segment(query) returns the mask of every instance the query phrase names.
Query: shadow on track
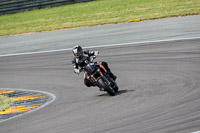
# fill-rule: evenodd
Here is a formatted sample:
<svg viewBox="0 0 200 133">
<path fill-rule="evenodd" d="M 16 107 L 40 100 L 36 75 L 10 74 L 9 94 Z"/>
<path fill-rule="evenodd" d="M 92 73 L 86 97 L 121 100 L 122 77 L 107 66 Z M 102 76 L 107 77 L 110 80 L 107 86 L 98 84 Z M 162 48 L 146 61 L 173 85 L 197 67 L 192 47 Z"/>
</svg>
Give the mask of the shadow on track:
<svg viewBox="0 0 200 133">
<path fill-rule="evenodd" d="M 117 91 L 115 96 L 120 95 L 124 93 L 132 92 L 136 90 L 119 90 L 118 93 Z M 105 93 L 103 94 L 97 96 L 109 96 L 109 94 L 107 93 Z"/>
</svg>

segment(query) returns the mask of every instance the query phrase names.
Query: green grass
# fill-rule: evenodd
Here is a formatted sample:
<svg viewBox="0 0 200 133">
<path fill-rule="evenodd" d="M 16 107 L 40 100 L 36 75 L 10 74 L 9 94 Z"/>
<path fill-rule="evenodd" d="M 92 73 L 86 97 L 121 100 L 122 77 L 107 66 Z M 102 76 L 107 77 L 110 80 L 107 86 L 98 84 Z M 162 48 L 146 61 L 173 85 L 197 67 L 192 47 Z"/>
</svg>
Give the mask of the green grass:
<svg viewBox="0 0 200 133">
<path fill-rule="evenodd" d="M 12 106 L 13 102 L 12 98 L 7 97 L 2 95 L 0 95 L 0 112 L 3 111 L 11 106 Z"/>
<path fill-rule="evenodd" d="M 72 28 L 79 27 L 99 25 L 108 24 L 121 23 L 136 19 L 148 20 L 161 18 L 181 16 L 189 15 L 200 14 L 200 0 L 97 0 L 94 1 L 63 6 L 30 11 L 14 14 L 4 15 L 0 16 L 0 36 L 7 35 L 26 33 L 33 32 L 37 32 L 53 30 Z"/>
</svg>

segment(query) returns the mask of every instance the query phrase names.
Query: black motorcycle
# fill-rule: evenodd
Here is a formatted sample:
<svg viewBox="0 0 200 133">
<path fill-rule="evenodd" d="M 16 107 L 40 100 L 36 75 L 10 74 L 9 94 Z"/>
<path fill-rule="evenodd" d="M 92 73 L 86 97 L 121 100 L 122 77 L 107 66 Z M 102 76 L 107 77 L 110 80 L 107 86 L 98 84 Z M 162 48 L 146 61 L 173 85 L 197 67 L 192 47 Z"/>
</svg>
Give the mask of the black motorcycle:
<svg viewBox="0 0 200 133">
<path fill-rule="evenodd" d="M 103 65 L 102 65 L 98 62 L 90 62 L 84 66 L 83 69 L 87 79 L 92 83 L 97 86 L 99 87 L 100 91 L 106 91 L 109 95 L 114 96 L 116 92 L 117 92 L 119 88 L 116 82 L 107 74 L 107 70 L 105 69 Z"/>
</svg>

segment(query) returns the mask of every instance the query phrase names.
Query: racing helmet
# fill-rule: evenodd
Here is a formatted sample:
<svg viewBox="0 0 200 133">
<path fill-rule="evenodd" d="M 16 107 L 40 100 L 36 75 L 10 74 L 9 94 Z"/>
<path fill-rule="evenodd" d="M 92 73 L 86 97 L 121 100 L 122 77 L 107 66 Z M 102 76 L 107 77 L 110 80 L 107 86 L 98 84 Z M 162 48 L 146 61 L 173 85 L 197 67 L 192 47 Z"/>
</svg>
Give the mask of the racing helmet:
<svg viewBox="0 0 200 133">
<path fill-rule="evenodd" d="M 73 47 L 72 51 L 75 57 L 77 57 L 77 58 L 82 56 L 83 52 L 83 50 L 81 46 L 77 45 Z"/>
</svg>

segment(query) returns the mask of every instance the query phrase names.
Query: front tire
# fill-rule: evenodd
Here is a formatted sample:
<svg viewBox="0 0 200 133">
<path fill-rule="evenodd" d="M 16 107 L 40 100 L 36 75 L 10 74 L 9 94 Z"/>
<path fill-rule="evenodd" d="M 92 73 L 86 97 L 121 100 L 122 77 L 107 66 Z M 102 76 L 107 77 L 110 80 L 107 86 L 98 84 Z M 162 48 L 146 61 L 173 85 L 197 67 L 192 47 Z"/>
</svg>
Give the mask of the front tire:
<svg viewBox="0 0 200 133">
<path fill-rule="evenodd" d="M 115 83 L 115 84 L 113 88 L 114 91 L 117 92 L 118 92 L 119 87 L 118 86 L 116 82 Z"/>
<path fill-rule="evenodd" d="M 105 92 L 106 90 L 107 92 L 110 96 L 115 96 L 115 91 L 111 88 L 113 87 L 108 86 L 101 77 L 97 82 L 97 84 L 100 88 L 104 88 Z"/>
<path fill-rule="evenodd" d="M 108 86 L 107 90 L 106 88 L 107 93 L 111 96 L 115 96 L 115 92 L 112 88 Z"/>
</svg>

